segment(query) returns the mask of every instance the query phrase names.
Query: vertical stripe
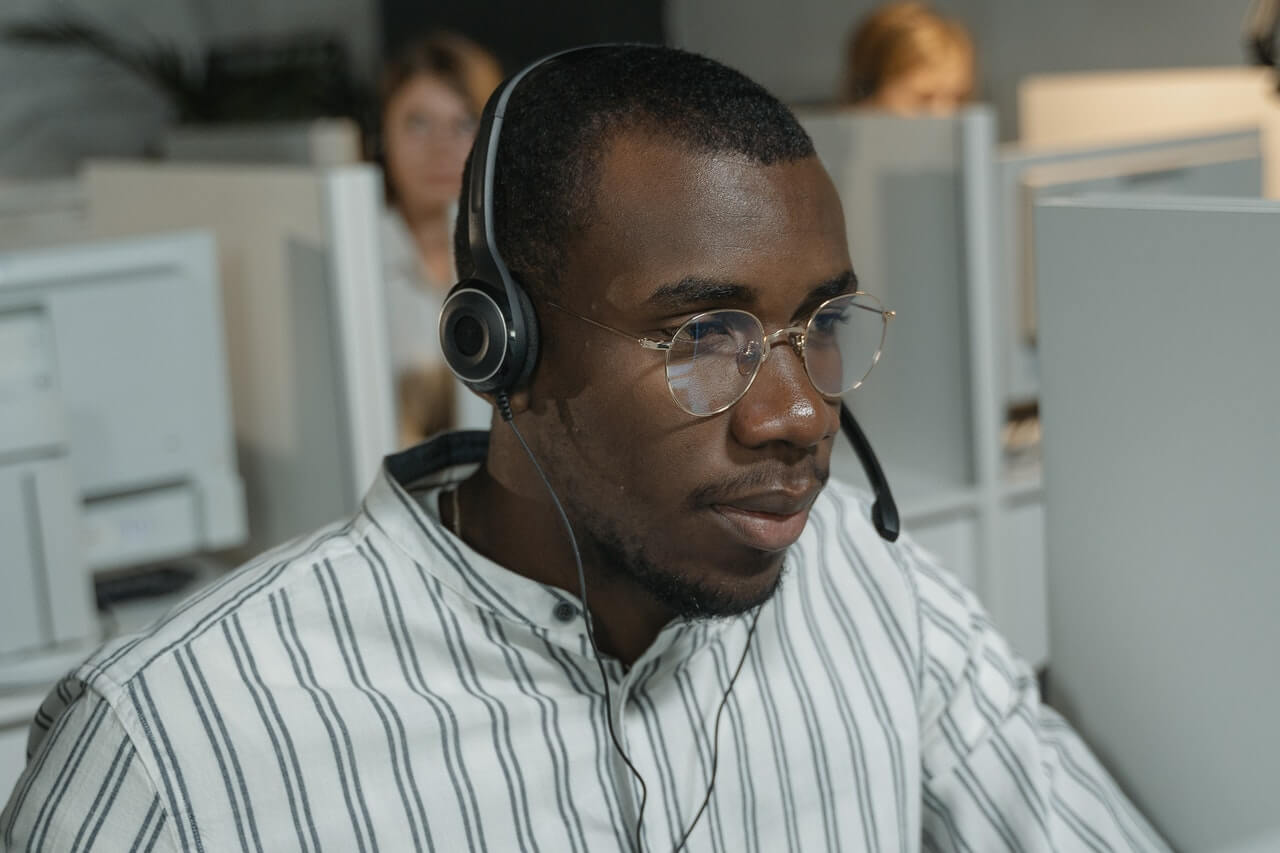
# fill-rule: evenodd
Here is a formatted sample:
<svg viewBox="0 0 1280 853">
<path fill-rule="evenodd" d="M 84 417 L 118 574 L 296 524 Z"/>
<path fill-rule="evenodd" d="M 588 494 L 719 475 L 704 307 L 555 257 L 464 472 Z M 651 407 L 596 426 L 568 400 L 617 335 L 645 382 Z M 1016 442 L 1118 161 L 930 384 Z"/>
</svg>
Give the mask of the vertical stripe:
<svg viewBox="0 0 1280 853">
<path fill-rule="evenodd" d="M 123 785 L 129 774 L 132 763 L 136 756 L 135 751 L 130 747 L 119 771 L 116 780 L 99 813 L 98 818 L 84 845 L 84 849 L 94 849 L 97 839 L 107 818 L 112 814 L 112 809 Z"/>
<path fill-rule="evenodd" d="M 650 698 L 646 696 L 641 687 L 641 682 L 638 678 L 631 692 L 635 715 L 640 719 L 646 738 L 650 746 L 649 756 L 658 772 L 659 780 L 658 788 L 663 806 L 672 846 L 677 843 L 685 828 L 686 821 L 679 804 L 679 789 L 671 762 L 672 755 L 666 744 L 656 717 L 656 708 Z"/>
<path fill-rule="evenodd" d="M 899 728 L 901 724 L 890 707 L 883 682 L 891 676 L 890 671 L 880 675 L 869 657 L 865 635 L 842 602 L 830 572 L 818 571 L 819 581 L 832 616 L 839 627 L 859 675 L 859 683 L 865 686 L 890 755 L 890 765 L 894 788 L 900 846 L 908 845 L 912 835 L 907 823 L 907 808 L 908 798 L 905 750 Z M 919 683 L 911 671 L 910 652 L 904 652 L 905 634 L 898 620 L 888 615 L 889 607 L 881 589 L 867 576 L 867 564 L 861 553 L 855 549 L 850 551 L 851 542 L 847 535 L 848 521 L 842 504 L 836 539 L 843 557 L 853 568 L 866 599 L 871 601 L 876 610 L 882 635 L 888 637 L 901 667 L 903 682 L 914 686 Z M 845 724 L 851 726 L 861 748 L 858 723 L 850 721 Z M 819 520 L 816 530 L 821 538 L 824 524 Z M 819 653 L 826 657 L 823 645 L 818 643 Z M 870 827 L 874 838 L 877 834 L 874 821 Z"/>
<path fill-rule="evenodd" d="M 209 716 L 193 683 L 181 649 L 176 656 L 176 661 L 190 696 L 191 702 L 198 715 L 209 745 L 217 764 L 242 850 L 248 850 L 249 846 L 246 834 L 246 823 L 241 813 L 241 805 L 224 756 L 224 745 L 214 733 Z"/>
<path fill-rule="evenodd" d="M 757 798 L 755 790 L 744 717 L 736 690 L 731 694 L 726 708 L 735 748 L 739 790 L 741 798 L 743 833 L 744 842 L 748 851 L 759 853 L 760 849 L 758 818 L 758 810 L 755 806 Z M 727 684 L 732 677 L 732 673 L 723 642 L 719 636 L 712 643 L 710 650 L 717 679 L 721 684 Z"/>
<path fill-rule="evenodd" d="M 594 763 L 601 796 L 604 800 L 608 814 L 608 822 L 613 827 L 615 839 L 620 849 L 624 850 L 633 848 L 633 836 L 625 825 L 621 797 L 612 769 L 615 756 L 615 748 L 607 731 L 607 716 L 610 712 L 603 691 L 592 683 L 588 670 L 579 667 L 574 658 L 567 652 L 548 642 L 544 642 L 544 647 L 549 659 L 557 664 L 575 690 L 589 697 L 588 717 L 592 729 L 596 756 Z"/>
<path fill-rule="evenodd" d="M 821 808 L 823 829 L 828 850 L 837 850 L 838 827 L 837 822 L 837 810 L 827 757 L 829 746 L 826 742 L 825 734 L 814 712 L 815 702 L 796 650 L 792 633 L 788 627 L 788 607 L 783 606 L 776 609 L 778 625 L 778 643 L 787 672 L 798 699 L 800 714 L 809 745 L 810 755 L 815 776 L 815 797 Z M 816 637 L 807 637 L 816 645 L 820 640 Z"/>
<path fill-rule="evenodd" d="M 343 751 L 339 744 L 336 721 L 331 719 L 329 711 L 321 700 L 321 693 L 316 684 L 314 672 L 304 649 L 298 646 L 298 638 L 287 598 L 282 591 L 270 598 L 273 618 L 281 643 L 285 649 L 295 676 L 299 684 L 311 700 L 314 711 L 326 730 L 330 744 L 332 757 L 336 768 L 351 829 L 359 850 L 363 853 L 367 850 L 365 835 L 353 799 L 361 797 L 358 782 L 349 777 Z M 353 766 L 350 771 L 351 778 L 356 774 Z M 348 739 L 346 746 L 349 754 L 350 744 Z"/>
<path fill-rule="evenodd" d="M 926 787 L 923 791 L 922 800 L 925 810 L 936 815 L 938 819 L 938 825 L 945 829 L 948 837 L 951 841 L 951 849 L 965 853 L 989 853 L 985 847 L 974 850 L 960 833 L 957 826 L 949 804 L 940 799 L 930 788 Z"/>
<path fill-rule="evenodd" d="M 146 844 L 142 849 L 140 853 L 151 853 L 154 849 L 160 838 L 165 825 L 169 819 L 167 814 L 162 812 L 155 825 L 151 835 Z"/>
<path fill-rule="evenodd" d="M 673 668 L 672 676 L 686 714 L 690 735 L 706 787 L 712 794 L 707 810 L 713 851 L 726 851 L 718 797 L 713 790 L 718 782 L 723 790 L 723 784 L 719 778 L 719 756 L 715 755 L 714 730 L 714 720 L 705 720 L 700 713 L 694 681 L 688 671 L 688 664 L 694 659 L 692 657 Z M 722 693 L 727 687 L 723 682 L 718 685 Z"/>
<path fill-rule="evenodd" d="M 36 817 L 31 834 L 34 849 L 40 849 L 48 832 L 52 818 L 57 812 L 59 804 L 68 791 L 86 754 L 94 744 L 96 734 L 109 713 L 106 703 L 102 702 L 94 708 L 86 725 L 78 734 L 71 747 L 69 754 L 60 767 L 51 789 L 49 797 L 42 803 Z"/>
<path fill-rule="evenodd" d="M 429 689 L 426 676 L 414 644 L 408 641 L 405 648 L 409 670 L 402 670 L 408 689 L 426 701 L 435 717 L 440 739 L 440 748 L 445 761 L 445 767 L 455 798 L 469 849 L 477 849 L 476 832 L 473 825 L 476 802 L 474 787 L 466 770 L 457 718 L 453 710 L 444 698 Z M 422 570 L 416 563 L 415 568 Z"/>
<path fill-rule="evenodd" d="M 182 848 L 203 851 L 203 842 L 195 816 L 193 804 L 182 771 L 166 728 L 161 720 L 144 675 L 140 674 L 129 684 L 131 697 L 148 743 L 153 751 L 153 758 L 162 775 L 170 803 L 169 814 L 173 817 Z M 185 815 L 185 822 L 180 816 Z"/>
<path fill-rule="evenodd" d="M 412 777 L 406 731 L 393 703 L 380 691 L 375 688 L 362 659 L 357 638 L 336 573 L 330 560 L 326 558 L 317 567 L 317 580 L 326 605 L 335 643 L 339 651 L 349 682 L 367 699 L 377 715 L 387 742 L 387 754 L 405 817 L 409 827 L 415 849 L 422 849 L 424 842 L 406 783 L 413 788 L 412 801 L 421 805 L 422 798 Z M 374 838 L 373 821 L 369 820 L 370 838 Z"/>
<path fill-rule="evenodd" d="M 71 736 L 66 730 L 75 715 L 73 704 L 69 702 L 33 754 L 28 756 L 28 766 L 13 793 L 4 813 L 7 818 L 4 825 L 3 841 L 7 844 L 12 844 L 18 816 L 22 814 L 29 795 L 37 780 L 44 778 L 46 764 L 50 754 L 60 742 L 64 734 Z M 82 691 L 75 701 L 87 704 L 89 700 Z M 106 704 L 99 698 L 95 700 L 100 706 Z M 62 684 L 58 684 L 58 691 L 62 691 Z M 59 771 L 65 768 L 65 763 L 59 767 Z M 78 736 L 85 735 L 82 729 Z"/>
<path fill-rule="evenodd" d="M 126 739 L 122 740 L 117 748 L 110 765 L 72 843 L 71 850 L 86 849 L 92 846 L 92 838 L 82 847 L 86 832 L 90 832 L 90 824 L 100 825 L 117 793 L 125 777 L 133 753 Z"/>
<path fill-rule="evenodd" d="M 753 668 L 752 679 L 759 691 L 760 704 L 765 713 L 768 733 L 774 761 L 774 777 L 777 781 L 779 798 L 783 801 L 782 810 L 787 838 L 787 850 L 802 850 L 796 822 L 796 808 L 791 781 L 792 775 L 786 749 L 787 733 L 783 731 L 782 720 L 771 691 L 772 680 L 764 659 L 765 642 L 763 641 L 750 649 L 749 656 Z M 765 604 L 764 609 L 777 609 L 779 605 L 776 600 Z M 772 639 L 772 633 L 765 633 L 766 638 Z"/>
<path fill-rule="evenodd" d="M 163 825 L 163 810 L 158 795 L 152 799 L 151 804 L 141 824 L 130 848 L 130 853 L 138 853 L 145 844 L 147 850 L 153 849 L 159 828 Z M 151 825 L 155 820 L 155 827 Z"/>
<path fill-rule="evenodd" d="M 223 624 L 224 634 L 238 672 L 253 700 L 260 719 L 271 741 L 278 771 L 288 799 L 296 837 L 301 850 L 306 851 L 309 833 L 312 850 L 318 851 L 320 846 L 296 751 L 286 725 L 281 718 L 278 706 L 258 671 L 251 649 L 246 639 L 239 614 Z M 307 834 L 303 829 L 303 818 L 299 811 L 300 803 L 306 812 Z M 284 753 L 286 748 L 289 754 L 287 762 Z M 271 707 L 271 714 L 267 710 L 267 702 Z"/>
<path fill-rule="evenodd" d="M 549 696 L 537 688 L 536 683 L 527 665 L 521 660 L 516 660 L 517 666 L 513 671 L 518 689 L 524 694 L 533 698 L 538 708 L 541 728 L 552 764 L 557 806 L 573 850 L 586 853 L 586 842 L 584 828 L 570 789 L 571 785 L 568 755 L 563 728 L 560 724 L 560 711 L 557 703 Z M 501 626 L 494 622 L 494 628 L 501 641 L 505 643 L 509 642 Z"/>
<path fill-rule="evenodd" d="M 814 593 L 807 564 L 798 558 L 793 569 L 801 588 L 801 609 L 816 653 L 833 691 L 836 707 L 844 728 L 845 739 L 848 745 L 850 764 L 854 769 L 855 788 L 858 802 L 865 848 L 869 850 L 883 850 L 876 821 L 874 803 L 869 788 L 871 778 L 866 760 L 867 751 L 862 734 L 862 728 L 855 719 L 848 695 L 842 688 L 843 674 L 838 672 L 829 652 L 829 641 L 818 623 L 812 600 Z M 846 633 L 844 639 L 859 671 L 865 676 L 860 661 L 860 640 Z M 882 732 L 887 740 L 893 738 L 888 722 L 877 713 Z M 880 687 L 873 681 L 868 692 L 873 703 Z"/>
</svg>

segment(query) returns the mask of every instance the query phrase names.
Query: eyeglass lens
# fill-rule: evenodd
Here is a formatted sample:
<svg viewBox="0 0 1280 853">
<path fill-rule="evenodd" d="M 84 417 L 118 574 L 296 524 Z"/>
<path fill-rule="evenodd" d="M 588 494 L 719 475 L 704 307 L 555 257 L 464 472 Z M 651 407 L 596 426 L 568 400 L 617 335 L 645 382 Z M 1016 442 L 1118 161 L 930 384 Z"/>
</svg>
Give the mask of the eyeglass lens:
<svg viewBox="0 0 1280 853">
<path fill-rule="evenodd" d="M 667 379 L 676 403 L 693 415 L 711 415 L 727 409 L 748 390 L 765 356 L 765 336 L 759 320 L 749 312 L 727 309 L 697 315 L 679 328 L 667 353 Z M 863 293 L 841 295 L 822 304 L 805 327 L 804 360 L 807 373 L 817 390 L 827 396 L 836 396 L 857 387 L 876 363 L 883 343 L 885 324 L 883 309 L 876 299 Z"/>
</svg>

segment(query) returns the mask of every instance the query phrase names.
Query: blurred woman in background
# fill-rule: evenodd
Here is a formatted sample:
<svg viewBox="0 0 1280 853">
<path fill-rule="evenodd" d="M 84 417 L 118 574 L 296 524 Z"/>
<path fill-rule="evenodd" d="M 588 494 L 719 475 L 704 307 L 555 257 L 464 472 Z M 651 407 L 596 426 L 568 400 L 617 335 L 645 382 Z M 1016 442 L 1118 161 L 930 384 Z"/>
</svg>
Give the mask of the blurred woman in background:
<svg viewBox="0 0 1280 853">
<path fill-rule="evenodd" d="M 483 401 L 462 390 L 444 364 L 437 333 L 437 319 L 445 295 L 455 281 L 452 235 L 463 170 L 484 103 L 503 78 L 500 66 L 487 51 L 460 35 L 437 33 L 411 43 L 385 66 L 380 85 L 380 157 L 384 170 L 388 208 L 381 225 L 391 354 L 397 381 L 401 443 L 407 445 L 449 427 L 488 428 L 490 407 Z"/>
<path fill-rule="evenodd" d="M 878 109 L 900 115 L 947 115 L 972 98 L 975 84 L 975 55 L 972 39 L 964 26 L 958 21 L 940 16 L 925 3 L 909 1 L 892 2 L 877 8 L 860 21 L 847 41 L 842 99 L 847 103 L 864 108 Z"/>
</svg>

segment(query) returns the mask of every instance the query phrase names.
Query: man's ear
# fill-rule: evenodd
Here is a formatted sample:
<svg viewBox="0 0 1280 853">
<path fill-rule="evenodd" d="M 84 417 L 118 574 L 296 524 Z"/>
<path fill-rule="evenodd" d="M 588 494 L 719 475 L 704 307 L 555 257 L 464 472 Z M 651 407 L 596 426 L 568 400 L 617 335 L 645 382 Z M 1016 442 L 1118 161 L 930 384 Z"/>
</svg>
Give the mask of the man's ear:
<svg viewBox="0 0 1280 853">
<path fill-rule="evenodd" d="M 531 403 L 531 395 L 527 383 L 519 389 L 509 394 L 509 401 L 511 410 L 513 414 L 519 414 L 529 410 Z"/>
<path fill-rule="evenodd" d="M 527 383 L 519 389 L 508 393 L 508 402 L 513 415 L 519 414 L 529 410 L 531 403 L 531 397 Z M 483 399 L 496 409 L 498 409 L 497 394 L 493 392 L 482 392 L 469 388 L 467 390 Z"/>
</svg>

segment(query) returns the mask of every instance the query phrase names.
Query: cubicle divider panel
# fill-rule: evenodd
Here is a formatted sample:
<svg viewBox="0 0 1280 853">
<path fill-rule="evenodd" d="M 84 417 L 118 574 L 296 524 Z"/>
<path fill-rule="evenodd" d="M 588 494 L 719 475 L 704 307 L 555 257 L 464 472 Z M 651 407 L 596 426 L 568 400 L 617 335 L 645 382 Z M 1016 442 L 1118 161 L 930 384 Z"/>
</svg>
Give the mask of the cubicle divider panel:
<svg viewBox="0 0 1280 853">
<path fill-rule="evenodd" d="M 1020 145 L 1004 146 L 999 153 L 996 173 L 998 226 L 1001 232 L 997 300 L 1001 313 L 998 323 L 1001 397 L 1011 405 L 1034 403 L 1038 396 L 1039 375 L 1035 312 L 1034 231 L 1032 214 L 1036 203 L 1049 198 L 1100 192 L 1144 195 L 1231 196 L 1259 198 L 1263 195 L 1263 138 L 1257 125 L 1221 133 L 1171 135 L 1155 141 L 1082 145 L 1048 148 Z"/>
<path fill-rule="evenodd" d="M 852 260 L 862 287 L 880 296 L 898 314 L 890 326 L 882 360 L 863 387 L 852 393 L 849 401 L 879 452 L 898 495 L 907 530 L 936 551 L 944 562 L 987 601 L 998 625 L 1009 621 L 1006 571 L 1039 571 L 1039 566 L 1019 567 L 1000 564 L 999 430 L 1003 409 L 996 397 L 994 332 L 995 218 L 993 213 L 995 140 L 994 115 L 979 105 L 950 118 L 908 119 L 860 112 L 814 113 L 800 115 L 843 201 Z M 1014 639 L 1015 646 L 1034 663 L 1042 663 L 1045 653 L 1042 627 Z M 835 473 L 856 475 L 852 453 L 837 452 Z"/>
<path fill-rule="evenodd" d="M 1280 840 L 1274 769 L 1280 762 L 1274 710 L 1280 705 L 1280 623 L 1275 612 L 1280 597 L 1280 529 L 1274 514 L 1280 499 L 1280 456 L 1275 445 L 1280 412 L 1280 344 L 1275 318 L 1280 315 L 1280 203 L 1168 198 L 1088 197 L 1048 202 L 1036 210 L 1042 384 L 1053 697 L 1178 850 L 1275 849 Z"/>
<path fill-rule="evenodd" d="M 1259 126 L 1263 129 L 1266 195 L 1280 199 L 1280 98 L 1273 69 L 1241 66 L 1227 67 L 1160 69 L 1031 75 L 1018 85 L 1019 143 L 1029 148 L 1060 148 L 1066 146 L 1103 145 L 1208 133 L 1245 125 Z"/>
<path fill-rule="evenodd" d="M 121 163 L 95 163 L 84 172 L 91 228 L 101 235 L 137 234 L 182 227 L 208 227 L 217 238 L 237 446 L 249 503 L 251 536 L 245 555 L 270 547 L 351 513 L 376 472 L 383 454 L 395 449 L 394 398 L 386 332 L 377 227 L 382 195 L 377 171 L 365 165 L 322 170 L 296 167 Z"/>
<path fill-rule="evenodd" d="M 873 293 L 898 314 L 889 327 L 882 359 L 864 385 L 850 395 L 849 402 L 899 485 L 900 499 L 909 512 L 917 501 L 932 505 L 941 494 L 970 494 L 976 483 L 973 454 L 969 319 L 967 292 L 961 136 L 964 124 L 958 119 L 903 119 L 886 116 L 841 113 L 800 116 L 841 195 L 853 264 L 861 288 Z"/>
</svg>

